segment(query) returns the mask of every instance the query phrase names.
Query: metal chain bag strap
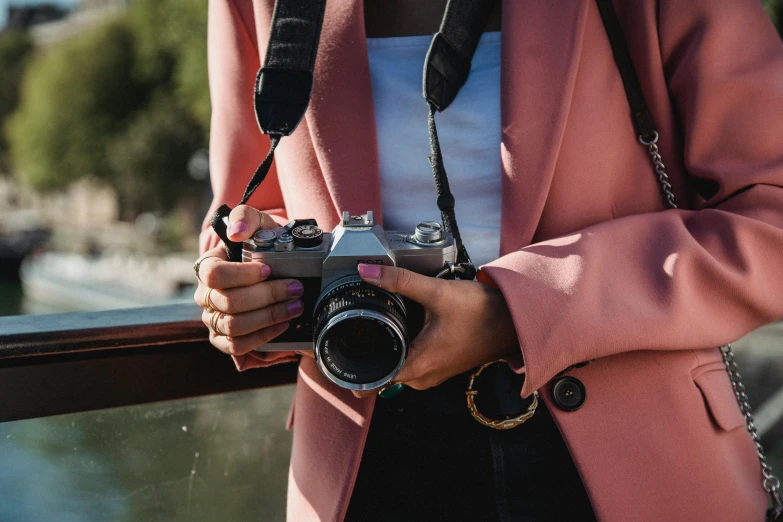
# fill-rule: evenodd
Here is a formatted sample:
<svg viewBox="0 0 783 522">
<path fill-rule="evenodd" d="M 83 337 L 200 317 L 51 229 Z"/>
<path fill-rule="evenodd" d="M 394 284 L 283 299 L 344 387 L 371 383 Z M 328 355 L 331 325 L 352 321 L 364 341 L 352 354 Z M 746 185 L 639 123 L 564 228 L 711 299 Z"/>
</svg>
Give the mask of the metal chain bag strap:
<svg viewBox="0 0 783 522">
<path fill-rule="evenodd" d="M 631 109 L 639 142 L 647 148 L 666 203 L 672 209 L 678 209 L 672 189 L 657 143 L 659 138 L 648 108 L 618 19 L 611 0 L 596 0 L 611 45 L 614 58 L 618 66 Z M 765 455 L 755 424 L 748 398 L 731 345 L 727 344 L 719 348 L 740 409 L 745 419 L 745 425 L 754 443 L 761 466 L 762 485 L 769 497 L 771 505 L 766 515 L 769 522 L 783 522 L 783 505 L 780 492 L 780 480 L 774 475 Z"/>
</svg>

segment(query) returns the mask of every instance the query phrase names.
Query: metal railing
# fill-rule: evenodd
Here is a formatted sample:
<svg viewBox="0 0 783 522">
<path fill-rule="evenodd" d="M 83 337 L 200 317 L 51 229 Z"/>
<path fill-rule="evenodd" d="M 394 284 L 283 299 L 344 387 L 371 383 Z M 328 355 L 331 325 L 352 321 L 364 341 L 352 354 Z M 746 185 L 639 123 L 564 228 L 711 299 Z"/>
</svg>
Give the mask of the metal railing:
<svg viewBox="0 0 783 522">
<path fill-rule="evenodd" d="M 0 317 L 0 422 L 91 410 L 293 383 L 296 377 L 296 365 L 287 364 L 241 373 L 237 372 L 231 360 L 208 343 L 207 331 L 200 319 L 201 309 L 194 304 L 173 305 L 95 312 Z"/>
<path fill-rule="evenodd" d="M 106 311 L 0 317 L 0 422 L 219 393 L 293 383 L 297 377 L 295 364 L 287 364 L 241 373 L 237 372 L 231 360 L 209 344 L 207 330 L 201 321 L 201 308 L 192 303 Z M 762 396 L 756 408 L 760 431 L 767 432 L 783 420 L 783 387 Z M 765 328 L 775 333 L 774 339 L 783 338 L 783 322 Z"/>
</svg>

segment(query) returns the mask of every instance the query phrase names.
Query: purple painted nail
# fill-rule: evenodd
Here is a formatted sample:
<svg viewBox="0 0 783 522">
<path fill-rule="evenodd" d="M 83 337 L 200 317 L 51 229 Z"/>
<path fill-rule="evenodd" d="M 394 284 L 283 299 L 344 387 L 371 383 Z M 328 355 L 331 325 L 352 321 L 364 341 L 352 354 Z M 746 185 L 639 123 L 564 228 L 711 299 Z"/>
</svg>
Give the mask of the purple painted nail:
<svg viewBox="0 0 783 522">
<path fill-rule="evenodd" d="M 248 230 L 246 223 L 240 220 L 235 222 L 231 224 L 228 231 L 229 235 L 234 235 L 242 233 Z"/>
<path fill-rule="evenodd" d="M 287 291 L 289 296 L 294 297 L 298 297 L 302 295 L 304 290 L 302 283 L 298 281 L 294 281 L 288 285 Z"/>
<path fill-rule="evenodd" d="M 262 277 L 268 277 L 271 273 L 271 268 L 267 265 L 264 264 L 261 269 L 261 273 Z"/>
<path fill-rule="evenodd" d="M 359 264 L 358 269 L 360 276 L 364 279 L 374 281 L 379 281 L 381 274 L 381 268 L 379 265 L 365 264 Z"/>
<path fill-rule="evenodd" d="M 291 303 L 287 307 L 287 311 L 290 316 L 294 316 L 298 315 L 303 312 L 303 303 L 300 299 Z"/>
</svg>

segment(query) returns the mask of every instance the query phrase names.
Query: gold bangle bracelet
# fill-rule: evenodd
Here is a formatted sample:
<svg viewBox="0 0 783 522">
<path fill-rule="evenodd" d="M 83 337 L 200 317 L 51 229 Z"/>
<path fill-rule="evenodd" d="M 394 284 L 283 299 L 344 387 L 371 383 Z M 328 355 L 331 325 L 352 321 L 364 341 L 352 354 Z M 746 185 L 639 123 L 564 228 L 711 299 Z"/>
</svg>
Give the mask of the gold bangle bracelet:
<svg viewBox="0 0 783 522">
<path fill-rule="evenodd" d="M 515 417 L 507 419 L 490 419 L 478 411 L 475 401 L 478 391 L 473 388 L 475 379 L 489 366 L 496 363 L 507 363 L 503 358 L 483 365 L 471 375 L 466 392 L 467 406 L 471 414 L 480 424 L 494 429 L 503 430 L 514 428 L 532 418 L 537 408 L 539 395 L 537 391 L 533 392 L 530 403 L 526 411 Z"/>
</svg>

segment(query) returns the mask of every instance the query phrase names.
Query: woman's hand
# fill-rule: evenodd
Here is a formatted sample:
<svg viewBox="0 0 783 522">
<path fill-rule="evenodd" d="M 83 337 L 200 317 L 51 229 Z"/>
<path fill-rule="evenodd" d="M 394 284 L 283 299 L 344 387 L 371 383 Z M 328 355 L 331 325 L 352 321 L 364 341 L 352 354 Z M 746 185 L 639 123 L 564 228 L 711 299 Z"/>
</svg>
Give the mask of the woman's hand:
<svg viewBox="0 0 783 522">
<path fill-rule="evenodd" d="M 435 386 L 456 375 L 497 359 L 519 353 L 518 340 L 507 305 L 500 291 L 485 284 L 473 281 L 445 280 L 429 277 L 396 267 L 359 264 L 359 273 L 364 281 L 410 298 L 424 306 L 425 318 L 423 329 L 411 344 L 404 367 L 393 382 L 400 382 L 419 390 Z M 376 392 L 353 392 L 357 397 L 364 397 Z"/>
<path fill-rule="evenodd" d="M 303 310 L 303 303 L 298 298 L 304 293 L 301 282 L 291 279 L 266 281 L 271 273 L 270 267 L 260 262 L 243 263 L 229 262 L 222 245 L 203 253 L 198 272 L 200 283 L 194 295 L 195 302 L 204 309 L 202 320 L 210 330 L 210 342 L 223 352 L 236 356 L 243 355 L 279 336 L 289 326 L 287 321 L 300 315 Z M 249 206 L 241 205 L 232 211 L 229 217 L 228 237 L 233 241 L 244 241 L 260 228 L 274 228 L 278 226 L 271 217 Z M 216 311 L 212 312 L 206 311 L 205 297 L 210 288 L 209 302 Z"/>
</svg>

